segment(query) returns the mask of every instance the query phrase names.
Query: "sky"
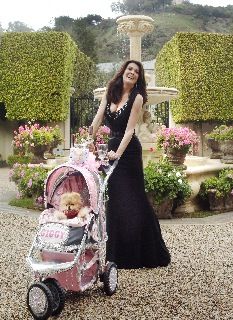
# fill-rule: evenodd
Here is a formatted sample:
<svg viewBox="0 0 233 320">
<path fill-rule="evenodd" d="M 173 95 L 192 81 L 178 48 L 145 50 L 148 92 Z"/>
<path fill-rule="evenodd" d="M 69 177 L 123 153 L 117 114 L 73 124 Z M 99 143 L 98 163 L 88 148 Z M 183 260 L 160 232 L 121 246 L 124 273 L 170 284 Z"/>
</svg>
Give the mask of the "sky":
<svg viewBox="0 0 233 320">
<path fill-rule="evenodd" d="M 37 30 L 45 26 L 53 27 L 53 18 L 61 16 L 67 16 L 74 18 L 84 17 L 90 14 L 97 14 L 105 18 L 115 18 L 120 14 L 112 13 L 111 8 L 111 3 L 119 1 L 117 0 L 7 0 L 3 1 L 0 10 L 0 22 L 3 28 L 6 29 L 9 22 L 20 21 L 25 23 L 29 27 L 35 30 Z M 233 5 L 233 0 L 190 0 L 191 3 L 201 4 L 203 5 L 222 6 Z"/>
</svg>

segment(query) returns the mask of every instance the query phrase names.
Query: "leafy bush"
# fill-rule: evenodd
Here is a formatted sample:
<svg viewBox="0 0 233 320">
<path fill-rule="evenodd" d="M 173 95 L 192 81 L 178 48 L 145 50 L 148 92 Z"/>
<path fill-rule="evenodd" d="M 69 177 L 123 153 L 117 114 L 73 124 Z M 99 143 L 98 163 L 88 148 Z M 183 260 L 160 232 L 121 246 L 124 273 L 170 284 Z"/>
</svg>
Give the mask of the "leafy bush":
<svg viewBox="0 0 233 320">
<path fill-rule="evenodd" d="M 6 117 L 11 120 L 22 120 L 61 121 L 66 119 L 68 114 L 70 98 L 70 86 L 72 85 L 75 59 L 79 50 L 69 35 L 64 32 L 5 32 L 1 38 L 0 63 L 0 100 L 4 101 L 7 110 Z M 78 59 L 79 65 L 79 69 L 83 67 L 82 60 L 86 61 L 85 54 L 83 59 Z M 88 73 L 89 69 L 84 71 Z"/>
<path fill-rule="evenodd" d="M 154 193 L 154 198 L 156 203 L 159 204 L 166 198 L 172 199 L 176 199 L 178 205 L 182 204 L 191 194 L 191 188 L 185 176 L 184 172 L 178 169 L 172 165 L 165 159 L 163 159 L 156 163 L 150 161 L 144 170 L 145 189 L 147 193 Z"/>
<path fill-rule="evenodd" d="M 201 183 L 199 194 L 201 198 L 201 199 L 206 200 L 208 196 L 209 193 L 211 192 L 215 193 L 217 198 L 223 197 L 229 194 L 229 193 L 233 193 L 233 169 L 224 169 L 219 172 L 219 173 L 217 177 L 210 177 Z"/>
<path fill-rule="evenodd" d="M 44 188 L 44 184 L 48 174 L 48 168 L 45 168 L 42 164 L 38 165 L 26 164 L 20 164 L 16 163 L 13 167 L 10 172 L 10 180 L 15 182 L 17 186 L 18 190 L 18 198 L 34 198 L 38 203 L 42 203 L 43 201 Z"/>
<path fill-rule="evenodd" d="M 216 126 L 209 134 L 206 134 L 206 139 L 211 138 L 217 141 L 233 140 L 233 126 L 221 125 L 220 126 Z"/>
<path fill-rule="evenodd" d="M 156 57 L 156 66 L 155 70 L 156 78 L 156 82 L 158 86 L 165 86 L 174 87 L 179 90 L 179 98 L 171 100 L 171 110 L 174 122 L 179 123 L 207 121 L 232 121 L 233 117 L 233 110 L 232 106 L 233 92 L 232 88 L 233 82 L 233 58 L 232 54 L 233 48 L 233 34 L 226 35 L 215 33 L 177 32 L 173 38 L 167 42 Z"/>
<path fill-rule="evenodd" d="M 7 160 L 7 164 L 12 168 L 14 164 L 18 163 L 19 164 L 29 164 L 31 162 L 32 156 L 30 155 L 25 156 L 27 155 L 12 154 L 14 155 L 10 155 Z"/>
</svg>

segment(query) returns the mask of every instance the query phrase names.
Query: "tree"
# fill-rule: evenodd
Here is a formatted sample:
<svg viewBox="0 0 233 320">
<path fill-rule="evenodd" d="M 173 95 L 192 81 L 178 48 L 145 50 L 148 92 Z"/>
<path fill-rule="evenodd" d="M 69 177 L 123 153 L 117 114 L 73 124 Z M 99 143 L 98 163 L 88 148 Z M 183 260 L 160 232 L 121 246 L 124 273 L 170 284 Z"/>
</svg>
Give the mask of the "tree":
<svg viewBox="0 0 233 320">
<path fill-rule="evenodd" d="M 127 13 L 127 10 L 124 4 L 118 1 L 119 2 L 114 2 L 111 4 L 111 8 L 112 12 L 123 13 L 121 14 Z"/>
<path fill-rule="evenodd" d="M 98 59 L 97 58 L 95 40 L 96 38 L 93 26 L 95 26 L 102 22 L 102 17 L 98 15 L 89 15 L 83 18 L 73 19 L 67 16 L 61 16 L 55 19 L 55 24 L 54 31 L 61 31 L 69 33 L 72 38 L 76 43 L 81 51 L 94 60 Z"/>
<path fill-rule="evenodd" d="M 9 22 L 8 25 L 7 31 L 10 32 L 30 32 L 34 31 L 33 29 L 27 26 L 24 22 L 16 21 L 14 22 Z"/>
<path fill-rule="evenodd" d="M 54 20 L 54 29 L 55 31 L 68 32 L 69 34 L 73 32 L 72 31 L 74 24 L 74 19 L 67 16 L 59 16 L 61 17 L 56 17 Z"/>
<path fill-rule="evenodd" d="M 85 19 L 88 25 L 95 26 L 99 24 L 103 21 L 103 19 L 100 15 L 96 15 L 90 14 L 88 15 L 84 18 L 82 19 Z"/>
<path fill-rule="evenodd" d="M 96 51 L 95 38 L 96 38 L 93 29 L 87 24 L 87 20 L 84 18 L 80 18 L 75 20 L 73 28 L 73 37 L 76 43 L 77 43 L 80 50 L 95 61 L 96 61 L 97 57 Z"/>
<path fill-rule="evenodd" d="M 172 0 L 123 0 L 123 2 L 113 2 L 111 6 L 113 13 L 114 11 L 116 12 L 130 14 L 140 13 L 142 12 L 149 13 L 159 11 L 160 9 L 164 9 L 166 5 L 170 5 L 172 4 Z"/>
</svg>

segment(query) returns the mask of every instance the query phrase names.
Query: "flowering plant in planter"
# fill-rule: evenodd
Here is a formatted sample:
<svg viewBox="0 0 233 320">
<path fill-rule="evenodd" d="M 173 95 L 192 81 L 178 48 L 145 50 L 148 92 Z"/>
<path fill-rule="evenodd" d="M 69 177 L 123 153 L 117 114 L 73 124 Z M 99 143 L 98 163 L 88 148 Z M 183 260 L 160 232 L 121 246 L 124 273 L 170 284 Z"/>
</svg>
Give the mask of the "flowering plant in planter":
<svg viewBox="0 0 233 320">
<path fill-rule="evenodd" d="M 192 147 L 196 147 L 198 143 L 198 138 L 196 133 L 192 130 L 186 127 L 174 127 L 170 128 L 162 128 L 157 137 L 156 146 L 157 144 L 158 149 L 162 149 L 166 152 L 169 149 L 174 149 L 182 151 L 186 154 L 190 149 Z"/>
<path fill-rule="evenodd" d="M 17 131 L 16 129 L 14 132 L 13 146 L 16 154 L 20 154 L 24 155 L 34 151 L 33 150 L 37 147 L 45 147 L 45 149 L 49 150 L 53 144 L 55 148 L 62 140 L 62 135 L 60 130 L 58 126 L 53 127 L 45 126 L 41 126 L 37 123 L 33 124 L 29 123 L 24 126 L 20 126 Z"/>
<path fill-rule="evenodd" d="M 200 199 L 202 200 L 204 205 L 207 205 L 209 210 L 216 211 L 229 211 L 233 209 L 233 169 L 228 169 L 223 169 L 219 172 L 218 176 L 206 178 L 201 184 L 199 192 Z"/>
<path fill-rule="evenodd" d="M 144 171 L 145 189 L 147 193 L 152 193 L 155 203 L 160 204 L 167 198 L 172 199 L 176 199 L 177 206 L 181 204 L 191 195 L 191 188 L 183 171 L 178 169 L 166 160 L 168 159 L 163 159 L 156 163 L 151 161 L 150 160 Z"/>
</svg>

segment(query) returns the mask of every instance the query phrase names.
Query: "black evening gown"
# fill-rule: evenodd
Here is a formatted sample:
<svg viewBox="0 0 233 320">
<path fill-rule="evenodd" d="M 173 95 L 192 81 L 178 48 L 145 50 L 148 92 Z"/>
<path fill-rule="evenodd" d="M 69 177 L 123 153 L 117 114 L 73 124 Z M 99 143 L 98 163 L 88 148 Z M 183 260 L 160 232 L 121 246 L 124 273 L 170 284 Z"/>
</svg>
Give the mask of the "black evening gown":
<svg viewBox="0 0 233 320">
<path fill-rule="evenodd" d="M 106 260 L 115 262 L 120 269 L 133 269 L 145 267 L 150 268 L 161 266 L 167 266 L 170 262 L 170 254 L 163 240 L 159 223 L 155 213 L 147 198 L 145 191 L 142 160 L 142 150 L 141 145 L 135 134 L 121 157 L 117 166 L 109 179 L 108 188 L 108 193 L 109 199 L 107 203 L 107 210 L 106 217 L 108 238 L 106 252 Z M 110 112 L 110 102 L 107 103 L 105 114 L 106 121 L 112 132 L 109 142 L 109 150 L 117 150 L 125 131 L 132 106 L 138 92 L 134 88 L 126 104 L 117 112 Z"/>
</svg>

